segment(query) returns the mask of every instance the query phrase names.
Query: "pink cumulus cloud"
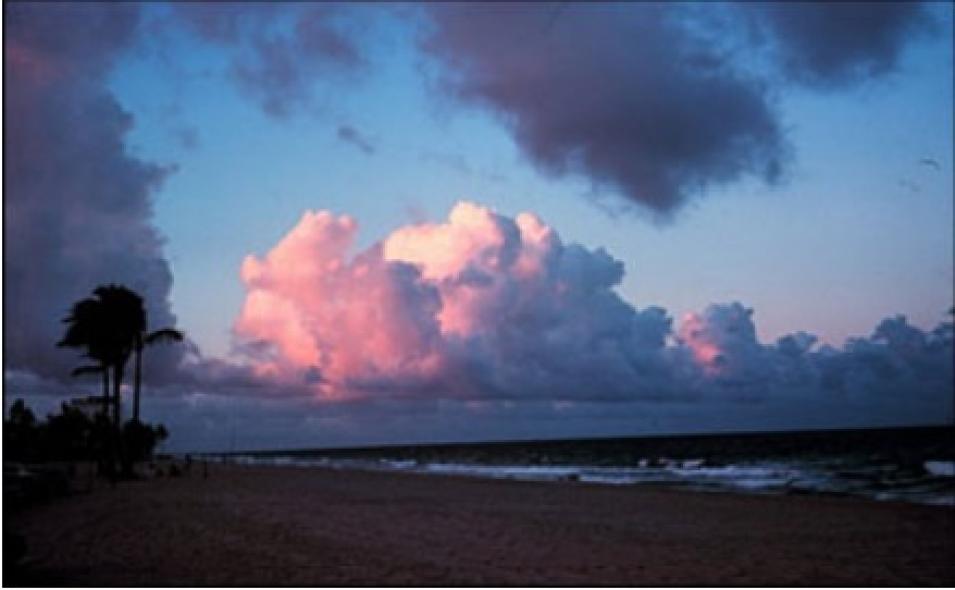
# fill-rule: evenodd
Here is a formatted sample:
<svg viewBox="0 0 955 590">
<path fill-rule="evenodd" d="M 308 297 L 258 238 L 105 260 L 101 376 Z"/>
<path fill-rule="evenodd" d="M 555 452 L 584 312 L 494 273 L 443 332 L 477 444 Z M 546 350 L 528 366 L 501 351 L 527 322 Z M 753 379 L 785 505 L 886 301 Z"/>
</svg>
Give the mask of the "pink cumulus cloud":
<svg viewBox="0 0 955 590">
<path fill-rule="evenodd" d="M 263 258 L 248 256 L 242 265 L 241 277 L 249 292 L 235 327 L 236 334 L 250 341 L 264 341 L 273 347 L 273 354 L 254 364 L 260 374 L 295 380 L 298 375 L 311 375 L 324 394 L 336 396 L 345 384 L 353 380 L 396 379 L 431 375 L 440 361 L 437 343 L 439 334 L 435 317 L 439 304 L 436 294 L 418 280 L 418 274 L 413 267 L 389 263 L 382 258 L 380 247 L 375 247 L 351 259 L 347 256 L 357 230 L 356 222 L 348 216 L 336 217 L 325 211 L 305 213 L 297 225 Z"/>
<path fill-rule="evenodd" d="M 493 213 L 486 208 L 469 202 L 461 202 L 454 207 L 447 223 L 414 225 L 398 229 L 382 243 L 385 260 L 413 264 L 420 270 L 423 279 L 438 288 L 442 304 L 438 317 L 442 334 L 467 337 L 494 325 L 494 319 L 502 313 L 500 307 L 503 303 L 525 305 L 530 302 L 511 300 L 516 296 L 537 297 L 547 268 L 547 257 L 559 247 L 556 234 L 533 214 L 523 213 L 513 222 Z M 509 289 L 516 290 L 513 294 L 505 293 Z"/>
<path fill-rule="evenodd" d="M 731 373 L 737 373 L 746 369 L 745 364 L 759 354 L 759 345 L 756 339 L 755 325 L 752 320 L 753 310 L 738 303 L 723 305 L 712 305 L 700 313 L 691 312 L 684 315 L 678 334 L 679 341 L 690 350 L 694 359 L 707 375 L 716 376 Z"/>
<path fill-rule="evenodd" d="M 248 256 L 240 274 L 248 292 L 234 331 L 242 341 L 264 344 L 268 352 L 252 359 L 257 373 L 287 380 L 310 378 L 320 396 L 336 398 L 374 390 L 427 392 L 439 389 L 446 394 L 532 395 L 546 390 L 551 396 L 589 382 L 606 395 L 619 395 L 633 384 L 644 370 L 654 371 L 658 363 L 645 358 L 661 354 L 671 321 L 659 308 L 638 312 L 612 290 L 623 276 L 623 265 L 603 251 L 563 244 L 556 232 L 533 214 L 523 213 L 512 219 L 473 203 L 460 201 L 443 223 L 420 223 L 399 228 L 369 249 L 349 257 L 358 226 L 352 218 L 324 212 L 306 212 L 296 226 L 264 257 Z"/>
<path fill-rule="evenodd" d="M 615 291 L 624 274 L 623 264 L 605 251 L 563 242 L 556 231 L 530 212 L 508 218 L 474 202 L 458 202 L 443 222 L 415 223 L 398 228 L 367 249 L 353 254 L 358 226 L 354 218 L 310 211 L 264 256 L 247 256 L 240 271 L 247 295 L 234 329 L 244 360 L 234 375 L 280 390 L 307 391 L 317 400 L 404 398 L 457 401 L 474 410 L 489 401 L 547 402 L 566 409 L 580 402 L 801 399 L 807 396 L 884 397 L 918 389 L 927 401 L 949 396 L 951 381 L 951 322 L 927 332 L 908 325 L 903 317 L 886 320 L 871 337 L 851 340 L 844 349 L 815 348 L 816 337 L 799 331 L 768 345 L 758 341 L 753 310 L 737 302 L 710 305 L 701 312 L 686 314 L 675 332 L 667 311 L 656 306 L 638 310 Z"/>
</svg>

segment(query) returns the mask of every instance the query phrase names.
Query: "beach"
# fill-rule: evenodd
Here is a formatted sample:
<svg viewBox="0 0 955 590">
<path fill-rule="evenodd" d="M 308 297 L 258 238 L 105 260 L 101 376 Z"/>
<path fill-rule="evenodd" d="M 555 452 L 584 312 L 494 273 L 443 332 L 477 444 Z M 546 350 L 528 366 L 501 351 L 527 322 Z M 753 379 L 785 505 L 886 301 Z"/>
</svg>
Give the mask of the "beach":
<svg viewBox="0 0 955 590">
<path fill-rule="evenodd" d="M 4 529 L 22 535 L 27 545 L 20 571 L 4 565 L 4 585 L 144 585 L 886 585 L 955 585 L 955 509 L 838 497 L 748 495 L 564 482 L 524 482 L 452 476 L 328 469 L 210 465 L 207 479 L 196 464 L 188 476 L 124 482 L 113 488 L 101 482 L 92 490 L 4 514 Z"/>
</svg>

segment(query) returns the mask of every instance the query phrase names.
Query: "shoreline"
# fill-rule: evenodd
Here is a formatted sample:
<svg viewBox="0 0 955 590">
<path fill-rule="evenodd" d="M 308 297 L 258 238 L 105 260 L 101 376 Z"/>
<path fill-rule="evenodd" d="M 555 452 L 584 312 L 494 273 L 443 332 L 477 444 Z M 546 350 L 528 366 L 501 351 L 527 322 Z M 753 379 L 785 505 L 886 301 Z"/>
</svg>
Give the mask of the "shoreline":
<svg viewBox="0 0 955 590">
<path fill-rule="evenodd" d="M 844 497 L 699 492 L 652 486 L 615 486 L 577 482 L 538 482 L 383 471 L 210 464 L 208 479 L 194 464 L 191 476 L 126 482 L 111 490 L 105 483 L 92 491 L 6 514 L 5 528 L 22 534 L 26 541 L 25 569 L 4 582 L 51 585 L 690 585 L 950 585 L 955 583 L 955 512 L 953 508 Z"/>
<path fill-rule="evenodd" d="M 703 493 L 724 493 L 748 495 L 800 496 L 861 499 L 879 502 L 897 502 L 917 505 L 955 507 L 955 490 L 919 490 L 914 493 L 903 488 L 877 491 L 865 488 L 841 489 L 835 486 L 812 487 L 801 483 L 794 473 L 785 474 L 788 480 L 783 484 L 779 472 L 785 471 L 787 466 L 773 465 L 729 465 L 720 467 L 731 469 L 737 468 L 773 471 L 768 480 L 757 484 L 740 485 L 732 478 L 713 477 L 711 467 L 700 475 L 693 471 L 699 464 L 686 468 L 685 464 L 699 462 L 674 460 L 656 467 L 645 467 L 566 464 L 530 465 L 455 463 L 418 463 L 414 461 L 396 461 L 379 458 L 371 459 L 333 459 L 321 456 L 310 458 L 271 456 L 237 455 L 229 462 L 218 456 L 211 461 L 226 465 L 269 468 L 320 469 L 408 474 L 547 483 L 576 483 L 601 486 L 632 487 L 671 491 L 685 491 Z M 646 469 L 666 470 L 682 464 L 684 470 L 679 477 L 664 478 L 658 473 L 651 479 L 640 478 L 639 470 Z M 620 472 L 629 472 L 629 476 L 620 477 Z"/>
</svg>

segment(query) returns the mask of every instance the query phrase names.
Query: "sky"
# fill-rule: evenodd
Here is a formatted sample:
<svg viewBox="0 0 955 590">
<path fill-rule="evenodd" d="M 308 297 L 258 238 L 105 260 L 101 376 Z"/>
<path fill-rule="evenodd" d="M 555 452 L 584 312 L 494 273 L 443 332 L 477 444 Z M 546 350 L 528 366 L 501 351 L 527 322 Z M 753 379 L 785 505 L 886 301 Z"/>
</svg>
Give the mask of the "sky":
<svg viewBox="0 0 955 590">
<path fill-rule="evenodd" d="M 92 4 L 18 3 L 5 4 L 4 376 L 6 405 L 21 395 L 45 409 L 93 384 L 69 379 L 78 354 L 53 347 L 67 309 L 101 282 L 123 282 L 146 294 L 152 326 L 175 324 L 189 335 L 187 347 L 149 351 L 144 409 L 172 426 L 171 448 L 269 447 L 925 423 L 952 420 L 953 184 L 952 5 L 943 3 L 507 4 Z"/>
</svg>

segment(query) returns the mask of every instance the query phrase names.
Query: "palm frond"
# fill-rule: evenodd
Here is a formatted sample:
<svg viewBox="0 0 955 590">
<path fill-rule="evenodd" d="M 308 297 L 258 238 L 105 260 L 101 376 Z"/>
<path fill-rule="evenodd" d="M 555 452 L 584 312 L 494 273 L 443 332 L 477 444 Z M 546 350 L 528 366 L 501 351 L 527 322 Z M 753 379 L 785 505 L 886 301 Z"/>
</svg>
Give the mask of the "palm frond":
<svg viewBox="0 0 955 590">
<path fill-rule="evenodd" d="M 146 336 L 144 340 L 146 344 L 151 344 L 164 341 L 171 342 L 179 342 L 184 339 L 184 335 L 181 331 L 171 328 L 164 328 L 152 332 Z"/>
</svg>

